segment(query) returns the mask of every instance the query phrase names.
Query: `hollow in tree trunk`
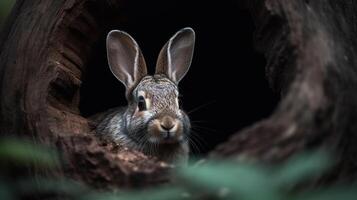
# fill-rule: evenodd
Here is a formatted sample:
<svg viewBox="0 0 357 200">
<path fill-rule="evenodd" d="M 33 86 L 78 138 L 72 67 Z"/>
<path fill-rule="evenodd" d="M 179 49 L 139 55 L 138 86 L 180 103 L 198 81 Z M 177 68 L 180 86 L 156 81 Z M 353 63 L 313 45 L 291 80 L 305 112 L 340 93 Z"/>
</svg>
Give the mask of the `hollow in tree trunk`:
<svg viewBox="0 0 357 200">
<path fill-rule="evenodd" d="M 64 162 L 61 172 L 65 175 L 98 187 L 131 187 L 153 185 L 169 181 L 169 167 L 163 163 L 132 150 L 116 151 L 112 145 L 102 144 L 93 134 L 94 124 L 80 114 L 78 107 L 80 97 L 79 92 L 84 72 L 94 44 L 112 20 L 126 21 L 125 10 L 128 1 L 110 0 L 96 1 L 82 0 L 32 1 L 18 0 L 1 34 L 0 41 L 0 134 L 29 136 L 38 142 L 55 147 L 61 152 Z M 266 76 L 272 89 L 281 95 L 281 100 L 276 110 L 270 117 L 251 126 L 235 134 L 228 140 L 211 152 L 210 157 L 248 158 L 264 162 L 279 162 L 294 154 L 308 149 L 325 148 L 337 155 L 339 163 L 328 179 L 333 182 L 354 180 L 356 175 L 356 159 L 357 101 L 356 38 L 357 3 L 352 0 L 339 1 L 325 0 L 308 1 L 304 0 L 247 0 L 245 5 L 254 18 L 256 27 L 255 42 L 257 49 L 264 53 L 267 60 Z"/>
</svg>

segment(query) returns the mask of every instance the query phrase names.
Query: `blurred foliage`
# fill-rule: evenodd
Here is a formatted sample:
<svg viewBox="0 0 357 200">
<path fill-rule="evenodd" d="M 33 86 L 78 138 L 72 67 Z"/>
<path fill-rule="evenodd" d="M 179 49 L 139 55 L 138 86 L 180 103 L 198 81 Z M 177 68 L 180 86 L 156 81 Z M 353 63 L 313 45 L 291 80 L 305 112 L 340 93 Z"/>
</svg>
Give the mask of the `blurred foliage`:
<svg viewBox="0 0 357 200">
<path fill-rule="evenodd" d="M 16 1 L 14 0 L 0 0 L 0 31 L 2 27 L 6 19 L 6 18 L 9 14 L 13 6 Z"/>
<path fill-rule="evenodd" d="M 44 199 L 64 198 L 69 199 L 98 200 L 165 200 L 169 199 L 176 200 L 207 199 L 254 200 L 353 200 L 357 199 L 357 192 L 354 186 L 336 187 L 321 187 L 317 189 L 296 189 L 300 188 L 309 188 L 307 184 L 317 179 L 333 165 L 332 159 L 324 152 L 310 152 L 293 157 L 285 163 L 275 166 L 264 166 L 256 164 L 239 163 L 230 161 L 209 161 L 202 164 L 177 169 L 175 184 L 149 189 L 109 192 L 99 192 L 89 187 L 69 179 L 46 176 L 26 170 L 31 168 L 52 169 L 59 165 L 58 155 L 54 151 L 40 145 L 16 139 L 1 139 L 0 144 L 0 200 L 12 200 L 33 198 Z"/>
<path fill-rule="evenodd" d="M 26 140 L 20 141 L 14 138 L 9 138 L 0 140 L 0 162 L 3 162 L 5 164 L 9 162 L 19 164 L 24 166 L 29 165 L 35 165 L 38 167 L 47 167 L 52 168 L 59 164 L 58 156 L 55 151 L 49 148 L 46 148 L 40 145 L 36 145 Z"/>
</svg>

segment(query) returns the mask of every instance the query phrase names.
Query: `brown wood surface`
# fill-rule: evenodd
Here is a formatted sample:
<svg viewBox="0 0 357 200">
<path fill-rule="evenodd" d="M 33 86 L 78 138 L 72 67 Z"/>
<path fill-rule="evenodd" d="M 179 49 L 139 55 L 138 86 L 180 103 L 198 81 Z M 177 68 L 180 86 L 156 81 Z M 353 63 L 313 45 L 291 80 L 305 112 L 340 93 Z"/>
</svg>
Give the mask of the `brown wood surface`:
<svg viewBox="0 0 357 200">
<path fill-rule="evenodd" d="M 114 1 L 94 1 L 64 0 L 53 1 L 37 0 L 33 1 L 19 0 L 16 4 L 1 36 L 0 75 L 1 96 L 0 115 L 0 133 L 11 135 L 26 135 L 41 143 L 56 147 L 62 155 L 65 162 L 62 171 L 66 176 L 81 180 L 93 186 L 102 187 L 118 186 L 125 187 L 154 185 L 168 180 L 167 172 L 170 167 L 138 152 L 129 150 L 118 151 L 111 145 L 104 145 L 94 136 L 92 124 L 79 114 L 79 90 L 84 67 L 90 56 L 91 45 L 98 39 L 102 23 L 94 17 L 95 13 L 90 13 L 92 4 L 99 4 L 97 9 L 115 7 Z"/>
<path fill-rule="evenodd" d="M 335 155 L 338 164 L 326 179 L 334 182 L 343 181 L 352 181 L 356 179 L 356 157 L 357 153 L 356 142 L 357 99 L 356 36 L 356 19 L 357 2 L 349 0 L 336 2 L 332 0 L 322 1 L 323 0 L 311 1 L 269 0 L 263 1 L 255 0 L 247 4 L 254 17 L 257 29 L 255 35 L 255 42 L 258 49 L 265 54 L 267 60 L 266 75 L 273 90 L 281 94 L 281 100 L 275 111 L 269 118 L 257 123 L 234 135 L 226 142 L 222 144 L 212 152 L 211 156 L 243 158 L 271 163 L 283 160 L 294 154 L 307 150 L 318 149 L 325 149 Z"/>
</svg>

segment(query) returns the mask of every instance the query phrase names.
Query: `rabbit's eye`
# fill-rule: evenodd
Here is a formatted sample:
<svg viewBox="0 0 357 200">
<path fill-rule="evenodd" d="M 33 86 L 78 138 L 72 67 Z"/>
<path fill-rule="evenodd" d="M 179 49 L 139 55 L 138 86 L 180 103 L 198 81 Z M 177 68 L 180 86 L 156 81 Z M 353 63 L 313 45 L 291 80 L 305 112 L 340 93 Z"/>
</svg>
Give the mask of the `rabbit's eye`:
<svg viewBox="0 0 357 200">
<path fill-rule="evenodd" d="M 139 96 L 138 101 L 138 107 L 139 111 L 143 111 L 147 109 L 146 104 L 145 98 L 143 96 Z"/>
</svg>

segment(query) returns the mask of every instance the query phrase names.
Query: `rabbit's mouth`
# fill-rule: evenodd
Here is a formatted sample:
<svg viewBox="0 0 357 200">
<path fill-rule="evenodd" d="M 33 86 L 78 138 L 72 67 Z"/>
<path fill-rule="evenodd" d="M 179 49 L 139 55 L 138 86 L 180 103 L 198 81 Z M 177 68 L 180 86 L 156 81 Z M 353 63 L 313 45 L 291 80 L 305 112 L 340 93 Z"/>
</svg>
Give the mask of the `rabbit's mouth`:
<svg viewBox="0 0 357 200">
<path fill-rule="evenodd" d="M 161 144 L 170 144 L 179 143 L 183 141 L 183 126 L 181 121 L 177 119 L 173 119 L 173 123 L 169 125 L 163 125 L 161 120 L 157 119 L 153 119 L 148 125 L 148 135 L 149 142 Z"/>
</svg>

